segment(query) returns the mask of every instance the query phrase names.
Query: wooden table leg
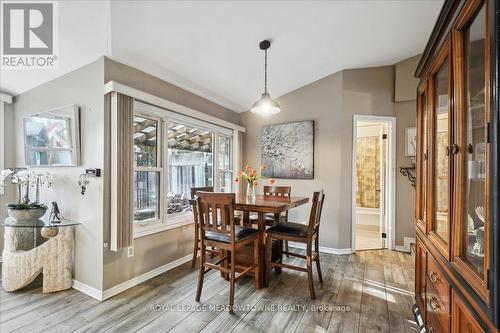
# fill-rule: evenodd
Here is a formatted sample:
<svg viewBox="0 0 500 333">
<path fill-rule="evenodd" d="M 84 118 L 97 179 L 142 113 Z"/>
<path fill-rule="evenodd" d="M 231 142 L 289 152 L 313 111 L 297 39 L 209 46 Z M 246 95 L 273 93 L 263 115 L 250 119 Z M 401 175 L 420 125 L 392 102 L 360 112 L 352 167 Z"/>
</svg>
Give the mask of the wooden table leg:
<svg viewBox="0 0 500 333">
<path fill-rule="evenodd" d="M 249 215 L 250 217 L 250 213 L 248 211 L 244 211 L 243 214 L 243 226 L 246 227 L 251 227 L 250 220 Z"/>
<path fill-rule="evenodd" d="M 264 282 L 260 285 L 267 288 L 267 282 L 265 278 L 266 276 L 267 269 L 266 265 L 265 246 L 266 246 L 265 241 L 265 236 L 264 238 L 266 226 L 265 218 L 265 214 L 259 211 L 258 216 L 258 227 L 260 234 L 259 240 L 261 252 L 260 250 L 260 281 Z"/>
</svg>

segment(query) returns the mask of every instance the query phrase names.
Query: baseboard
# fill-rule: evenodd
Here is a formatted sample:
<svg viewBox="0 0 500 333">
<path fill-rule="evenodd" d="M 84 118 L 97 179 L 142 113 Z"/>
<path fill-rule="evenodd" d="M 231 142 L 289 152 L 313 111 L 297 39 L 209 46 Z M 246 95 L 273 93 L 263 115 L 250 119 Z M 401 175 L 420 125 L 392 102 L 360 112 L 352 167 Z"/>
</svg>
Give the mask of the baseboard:
<svg viewBox="0 0 500 333">
<path fill-rule="evenodd" d="M 103 293 L 101 290 L 97 289 L 77 280 L 73 279 L 73 283 L 72 288 L 73 288 L 83 293 L 100 301 L 104 300 L 103 299 Z"/>
<path fill-rule="evenodd" d="M 411 244 L 414 243 L 412 244 L 416 243 L 416 241 L 415 237 L 404 237 L 404 246 L 400 246 L 396 245 L 395 248 L 395 250 L 401 252 L 405 252 L 410 253 L 411 251 Z"/>
<path fill-rule="evenodd" d="M 321 246 L 319 246 L 319 251 L 323 253 L 338 255 L 352 254 L 352 249 L 350 248 L 339 249 Z M 306 245 L 304 243 L 300 243 L 294 242 L 289 241 L 289 246 L 295 248 L 301 249 L 305 249 Z"/>
<path fill-rule="evenodd" d="M 170 270 L 191 260 L 192 258 L 192 253 L 185 256 L 174 261 L 154 269 L 131 279 L 111 288 L 104 291 L 101 291 L 76 280 L 73 280 L 73 288 L 94 298 L 100 301 L 106 300 L 107 299 L 141 283 Z"/>
</svg>

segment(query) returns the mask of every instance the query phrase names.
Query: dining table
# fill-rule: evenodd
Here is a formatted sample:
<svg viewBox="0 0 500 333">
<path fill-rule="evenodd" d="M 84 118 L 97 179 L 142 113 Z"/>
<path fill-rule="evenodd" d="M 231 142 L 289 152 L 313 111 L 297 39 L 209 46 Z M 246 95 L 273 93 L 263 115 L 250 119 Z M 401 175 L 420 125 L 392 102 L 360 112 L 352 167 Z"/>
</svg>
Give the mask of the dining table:
<svg viewBox="0 0 500 333">
<path fill-rule="evenodd" d="M 282 196 L 260 195 L 256 195 L 255 199 L 249 199 L 245 194 L 236 194 L 234 209 L 236 211 L 242 212 L 244 226 L 251 226 L 250 214 L 257 214 L 257 227 L 259 231 L 259 246 L 260 282 L 257 288 L 266 287 L 265 277 L 267 268 L 265 254 L 265 246 L 266 214 L 274 214 L 275 218 L 275 223 L 278 223 L 280 214 L 291 209 L 308 203 L 309 197 Z M 272 260 L 274 261 L 281 260 L 282 243 L 273 243 Z M 237 255 L 236 259 L 237 263 L 241 261 L 253 262 L 253 250 L 243 251 L 242 255 Z"/>
</svg>

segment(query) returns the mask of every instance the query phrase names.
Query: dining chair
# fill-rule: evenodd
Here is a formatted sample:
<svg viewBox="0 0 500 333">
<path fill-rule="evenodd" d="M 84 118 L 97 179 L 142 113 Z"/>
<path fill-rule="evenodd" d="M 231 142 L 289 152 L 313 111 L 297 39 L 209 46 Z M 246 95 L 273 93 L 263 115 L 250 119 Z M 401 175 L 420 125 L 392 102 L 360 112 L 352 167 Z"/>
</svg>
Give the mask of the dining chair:
<svg viewBox="0 0 500 333">
<path fill-rule="evenodd" d="M 196 260 L 198 255 L 198 251 L 201 249 L 200 242 L 199 216 L 196 198 L 196 194 L 198 191 L 207 192 L 214 192 L 214 187 L 192 187 L 190 191 L 190 195 L 191 197 L 189 201 L 192 209 L 194 222 L 194 245 L 192 263 L 192 268 L 195 268 Z M 212 258 L 214 254 L 218 254 L 218 251 L 211 249 L 206 249 L 211 255 Z"/>
<path fill-rule="evenodd" d="M 242 227 L 236 224 L 234 218 L 235 193 L 223 193 L 197 192 L 197 204 L 200 218 L 199 222 L 201 246 L 201 259 L 196 296 L 196 302 L 200 301 L 204 278 L 204 274 L 212 269 L 218 270 L 225 274 L 229 274 L 230 286 L 230 303 L 229 313 L 233 313 L 235 281 L 239 280 L 249 273 L 254 272 L 256 284 L 256 288 L 260 288 L 260 268 L 259 263 L 260 257 L 259 244 L 261 235 L 259 231 L 255 229 Z M 253 242 L 254 249 L 254 263 L 247 267 L 243 267 L 240 273 L 236 276 L 236 252 L 241 248 Z M 206 257 L 206 246 L 212 246 L 220 249 L 221 256 L 217 262 L 213 263 L 207 262 Z"/>
<path fill-rule="evenodd" d="M 264 196 L 288 197 L 291 196 L 291 186 L 264 186 L 263 192 Z M 265 221 L 267 226 L 272 226 L 277 223 L 281 221 L 281 220 L 286 221 L 288 220 L 288 211 L 286 211 L 281 214 L 275 214 L 269 213 L 265 214 Z M 249 219 L 251 224 L 257 224 L 258 220 L 258 216 L 252 215 Z M 284 241 L 285 253 L 289 251 L 288 245 L 288 241 Z M 287 258 L 290 255 L 286 254 Z"/>
<path fill-rule="evenodd" d="M 195 231 L 194 239 L 194 243 L 192 263 L 192 268 L 194 268 L 196 263 L 197 256 L 200 249 L 200 238 L 198 208 L 197 210 L 196 194 L 198 191 L 203 192 L 214 192 L 214 187 L 192 187 L 190 191 L 190 195 L 191 197 L 188 201 L 192 209 L 194 222 L 194 233 Z M 213 258 L 214 254 L 218 254 L 218 251 L 211 249 L 206 249 L 210 254 L 211 258 Z M 235 221 L 239 224 L 241 220 L 237 214 L 235 214 Z"/>
<path fill-rule="evenodd" d="M 270 275 L 270 270 L 274 267 L 288 268 L 300 271 L 307 272 L 308 276 L 308 280 L 311 298 L 315 299 L 314 285 L 312 271 L 313 262 L 316 262 L 319 281 L 323 282 L 320 264 L 319 249 L 319 230 L 322 210 L 325 196 L 322 190 L 313 194 L 312 203 L 308 225 L 290 222 L 281 222 L 276 225 L 271 227 L 266 230 L 266 258 L 267 266 L 266 281 L 269 281 Z M 282 259 L 278 262 L 272 262 L 271 257 L 272 239 L 281 240 L 287 240 L 306 244 L 306 255 L 285 251 L 291 256 L 301 258 L 306 260 L 306 268 L 282 263 Z M 313 242 L 314 240 L 314 254 L 312 248 Z"/>
</svg>

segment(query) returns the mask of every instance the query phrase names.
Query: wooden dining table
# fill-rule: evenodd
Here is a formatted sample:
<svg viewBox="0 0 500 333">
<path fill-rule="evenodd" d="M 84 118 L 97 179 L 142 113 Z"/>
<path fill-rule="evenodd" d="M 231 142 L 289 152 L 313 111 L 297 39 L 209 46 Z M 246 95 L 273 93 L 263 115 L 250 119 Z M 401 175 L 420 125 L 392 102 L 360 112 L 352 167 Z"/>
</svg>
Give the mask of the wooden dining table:
<svg viewBox="0 0 500 333">
<path fill-rule="evenodd" d="M 281 213 L 309 202 L 309 198 L 305 197 L 296 197 L 292 196 L 288 197 L 281 196 L 257 195 L 255 201 L 249 201 L 245 195 L 240 194 L 236 194 L 234 210 L 243 212 L 243 224 L 246 226 L 250 226 L 250 221 L 249 217 L 251 213 L 258 213 L 257 226 L 260 233 L 259 239 L 260 255 L 260 286 L 256 286 L 259 288 L 265 287 L 266 266 L 265 249 L 265 238 L 266 222 L 265 215 L 271 213 L 275 215 L 275 221 L 279 221 L 279 214 Z M 282 251 L 281 244 L 275 244 L 276 247 L 273 252 L 273 260 L 280 260 Z M 236 258 L 237 263 L 241 260 L 245 261 L 245 253 L 241 257 Z M 252 250 L 247 253 L 247 257 L 253 257 Z"/>
</svg>

